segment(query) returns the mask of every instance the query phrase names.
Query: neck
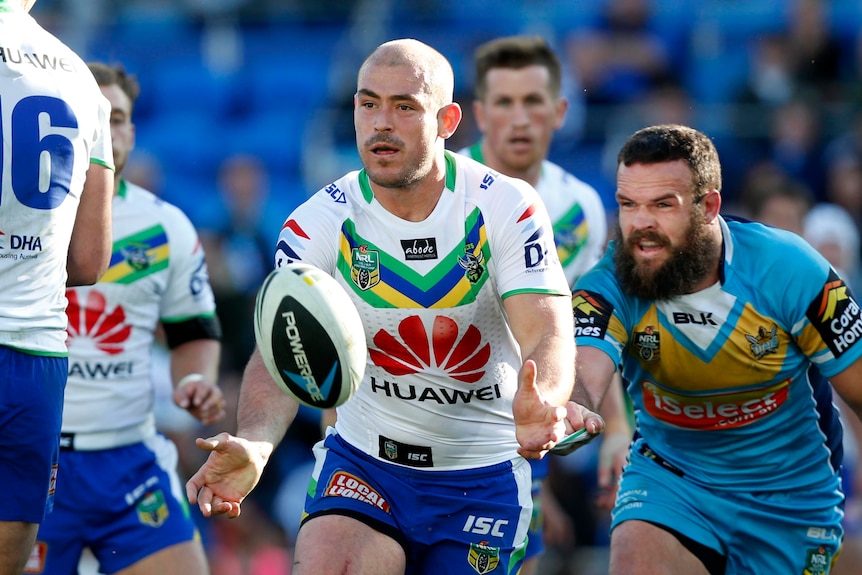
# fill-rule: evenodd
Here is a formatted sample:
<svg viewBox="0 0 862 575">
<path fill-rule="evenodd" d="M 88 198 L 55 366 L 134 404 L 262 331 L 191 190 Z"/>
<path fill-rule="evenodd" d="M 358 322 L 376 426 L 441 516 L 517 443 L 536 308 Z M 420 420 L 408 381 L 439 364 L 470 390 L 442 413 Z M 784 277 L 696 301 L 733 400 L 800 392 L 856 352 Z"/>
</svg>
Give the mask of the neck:
<svg viewBox="0 0 862 575">
<path fill-rule="evenodd" d="M 483 139 L 481 146 L 481 151 L 483 159 L 483 163 L 492 169 L 507 176 L 521 179 L 528 182 L 534 188 L 538 186 L 542 172 L 542 162 L 532 164 L 524 168 L 515 168 L 505 163 L 490 150 L 486 139 Z"/>
</svg>

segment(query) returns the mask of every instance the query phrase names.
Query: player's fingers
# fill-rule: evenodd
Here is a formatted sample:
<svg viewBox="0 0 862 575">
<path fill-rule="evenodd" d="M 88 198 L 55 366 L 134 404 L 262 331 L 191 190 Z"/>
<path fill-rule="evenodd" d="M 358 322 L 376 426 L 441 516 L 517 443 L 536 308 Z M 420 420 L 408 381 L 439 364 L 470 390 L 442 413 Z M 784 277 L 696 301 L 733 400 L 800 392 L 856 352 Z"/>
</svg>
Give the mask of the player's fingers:
<svg viewBox="0 0 862 575">
<path fill-rule="evenodd" d="M 534 360 L 526 360 L 522 366 L 519 376 L 521 383 L 521 388 L 526 391 L 533 391 L 538 394 L 538 391 L 536 385 L 536 373 L 537 369 Z"/>
</svg>

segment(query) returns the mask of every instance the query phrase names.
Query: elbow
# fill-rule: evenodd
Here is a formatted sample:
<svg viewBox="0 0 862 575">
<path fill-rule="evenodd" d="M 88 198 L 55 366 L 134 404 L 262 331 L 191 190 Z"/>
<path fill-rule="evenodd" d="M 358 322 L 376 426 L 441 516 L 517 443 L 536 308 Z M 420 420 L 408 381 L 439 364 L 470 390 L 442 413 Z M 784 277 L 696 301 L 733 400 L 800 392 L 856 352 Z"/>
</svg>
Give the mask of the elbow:
<svg viewBox="0 0 862 575">
<path fill-rule="evenodd" d="M 88 257 L 78 258 L 74 258 L 70 256 L 67 265 L 67 287 L 71 287 L 92 285 L 98 282 L 107 270 L 111 252 L 107 251 L 104 257 L 98 254 L 88 254 Z"/>
</svg>

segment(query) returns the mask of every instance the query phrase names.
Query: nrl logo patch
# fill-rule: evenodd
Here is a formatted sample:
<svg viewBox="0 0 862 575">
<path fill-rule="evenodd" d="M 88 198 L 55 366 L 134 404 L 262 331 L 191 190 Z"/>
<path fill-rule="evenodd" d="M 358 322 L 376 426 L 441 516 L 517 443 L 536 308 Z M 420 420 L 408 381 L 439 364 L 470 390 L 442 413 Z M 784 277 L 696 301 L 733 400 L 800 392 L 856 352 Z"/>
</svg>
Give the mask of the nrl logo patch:
<svg viewBox="0 0 862 575">
<path fill-rule="evenodd" d="M 802 575 L 825 575 L 829 572 L 832 554 L 829 549 L 822 545 L 816 549 L 808 549 L 806 555 L 806 565 Z"/>
<path fill-rule="evenodd" d="M 476 544 L 471 544 L 468 554 L 468 561 L 475 571 L 481 575 L 489 573 L 495 569 L 499 563 L 500 557 L 500 548 L 490 546 L 487 541 L 482 541 Z"/>
<path fill-rule="evenodd" d="M 165 522 L 169 515 L 168 509 L 163 492 L 160 490 L 146 494 L 136 506 L 136 512 L 141 523 L 153 527 L 159 527 Z"/>
<path fill-rule="evenodd" d="M 646 362 L 655 361 L 660 359 L 660 333 L 652 326 L 647 326 L 643 332 L 633 332 L 632 345 L 637 350 L 639 358 Z"/>
<path fill-rule="evenodd" d="M 386 440 L 384 444 L 384 451 L 386 455 L 389 459 L 394 460 L 398 458 L 398 450 L 397 446 L 395 442 L 391 440 Z"/>
<path fill-rule="evenodd" d="M 379 252 L 372 250 L 368 250 L 366 245 L 362 245 L 357 248 L 353 248 L 351 252 L 351 279 L 358 288 L 364 291 L 373 287 L 380 282 Z"/>
</svg>

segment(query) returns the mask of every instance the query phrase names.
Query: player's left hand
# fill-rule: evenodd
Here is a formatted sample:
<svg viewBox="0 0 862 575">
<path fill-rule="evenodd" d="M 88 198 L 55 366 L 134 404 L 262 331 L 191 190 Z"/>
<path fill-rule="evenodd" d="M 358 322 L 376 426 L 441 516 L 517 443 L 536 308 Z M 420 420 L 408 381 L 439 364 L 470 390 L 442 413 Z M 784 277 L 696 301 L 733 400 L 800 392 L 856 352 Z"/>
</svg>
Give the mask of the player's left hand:
<svg viewBox="0 0 862 575">
<path fill-rule="evenodd" d="M 222 390 L 216 385 L 202 379 L 198 381 L 192 381 L 175 389 L 173 393 L 173 400 L 176 405 L 186 410 L 204 425 L 211 425 L 223 419 L 226 414 L 224 407 L 225 403 Z"/>
<path fill-rule="evenodd" d="M 532 360 L 526 360 L 519 373 L 519 386 L 513 400 L 513 413 L 516 426 L 516 436 L 520 446 L 518 453 L 528 459 L 541 459 L 566 433 L 566 418 L 567 412 L 565 406 L 554 406 L 545 401 L 537 384 L 536 363 Z"/>
</svg>

